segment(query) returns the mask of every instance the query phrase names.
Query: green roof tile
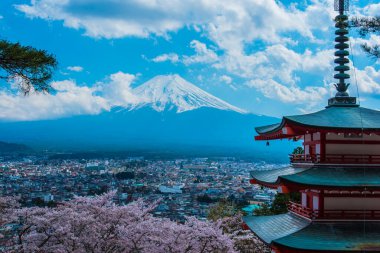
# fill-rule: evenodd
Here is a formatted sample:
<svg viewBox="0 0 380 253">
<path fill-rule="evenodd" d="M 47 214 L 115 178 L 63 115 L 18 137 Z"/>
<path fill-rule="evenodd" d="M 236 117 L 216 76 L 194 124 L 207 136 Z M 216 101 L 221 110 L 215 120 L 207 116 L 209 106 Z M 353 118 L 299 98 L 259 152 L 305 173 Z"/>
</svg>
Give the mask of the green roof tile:
<svg viewBox="0 0 380 253">
<path fill-rule="evenodd" d="M 278 124 L 274 124 L 260 127 L 256 127 L 255 129 L 259 134 L 262 133 L 270 132 L 279 128 L 281 124 L 282 123 L 276 123 Z"/>
<path fill-rule="evenodd" d="M 251 177 L 259 181 L 269 183 L 269 184 L 273 184 L 277 182 L 279 176 L 290 175 L 298 173 L 303 171 L 307 169 L 305 168 L 295 168 L 291 166 L 287 167 L 285 167 L 277 169 L 265 170 L 255 170 L 250 172 Z"/>
<path fill-rule="evenodd" d="M 365 168 L 351 167 L 340 168 L 322 167 L 317 167 L 315 168 L 311 168 L 302 172 L 290 175 L 284 175 L 279 177 L 281 181 L 288 181 L 294 183 L 313 186 L 332 187 L 336 187 L 340 188 L 345 187 L 380 187 L 380 168 L 370 167 Z"/>
<path fill-rule="evenodd" d="M 287 167 L 273 170 L 255 171 L 251 171 L 251 177 L 259 181 L 271 184 L 278 184 L 287 182 L 310 186 L 346 188 L 355 187 L 363 188 L 366 187 L 380 187 L 380 168 L 372 167 L 323 167 L 301 168 Z"/>
<path fill-rule="evenodd" d="M 313 223 L 305 228 L 287 236 L 274 240 L 272 245 L 307 251 L 314 251 L 321 252 L 325 251 L 332 252 L 334 251 L 339 252 L 380 252 L 380 222 L 366 222 L 355 222 L 347 223 L 349 222 L 331 223 Z"/>
<path fill-rule="evenodd" d="M 289 235 L 298 231 L 304 228 L 310 224 L 310 221 L 290 213 L 278 215 L 270 216 L 250 216 L 242 217 L 245 223 L 260 239 L 269 244 L 274 240 Z"/>
<path fill-rule="evenodd" d="M 259 134 L 263 134 L 277 131 L 281 129 L 288 120 L 299 125 L 322 128 L 333 129 L 360 129 L 364 128 L 366 130 L 380 130 L 380 111 L 360 107 L 354 106 L 332 106 L 323 110 L 310 114 L 290 116 L 285 116 L 281 123 L 261 127 L 257 127 L 256 130 Z"/>
</svg>

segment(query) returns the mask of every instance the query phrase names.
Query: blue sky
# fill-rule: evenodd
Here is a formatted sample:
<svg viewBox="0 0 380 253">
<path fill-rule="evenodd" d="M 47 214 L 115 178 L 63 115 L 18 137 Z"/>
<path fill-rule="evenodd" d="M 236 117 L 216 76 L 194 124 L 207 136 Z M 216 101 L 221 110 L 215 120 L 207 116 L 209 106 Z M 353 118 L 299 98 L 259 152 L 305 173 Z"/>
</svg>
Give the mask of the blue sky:
<svg viewBox="0 0 380 253">
<path fill-rule="evenodd" d="M 44 49 L 56 55 L 60 65 L 51 81 L 57 92 L 51 95 L 32 94 L 28 97 L 19 96 L 15 89 L 4 88 L 0 94 L 0 119 L 5 120 L 9 119 L 24 120 L 61 117 L 79 114 L 96 114 L 111 107 L 115 98 L 106 90 L 115 89 L 116 93 L 123 94 L 126 103 L 131 102 L 131 89 L 157 75 L 178 74 L 187 80 L 234 105 L 254 113 L 276 116 L 295 114 L 314 111 L 324 107 L 333 90 L 333 52 L 334 24 L 332 20 L 336 14 L 333 10 L 333 0 L 310 0 L 306 1 L 242 0 L 231 1 L 223 0 L 108 0 L 32 0 L 2 0 L 0 4 L 0 38 Z M 353 31 L 351 35 L 356 69 L 356 74 L 362 105 L 380 110 L 380 66 L 378 62 L 365 56 L 359 48 L 360 43 L 380 44 L 380 36 L 375 35 L 361 40 Z M 374 15 L 380 12 L 380 0 L 354 2 L 350 12 L 355 15 Z M 351 95 L 357 95 L 355 78 L 351 78 Z"/>
</svg>

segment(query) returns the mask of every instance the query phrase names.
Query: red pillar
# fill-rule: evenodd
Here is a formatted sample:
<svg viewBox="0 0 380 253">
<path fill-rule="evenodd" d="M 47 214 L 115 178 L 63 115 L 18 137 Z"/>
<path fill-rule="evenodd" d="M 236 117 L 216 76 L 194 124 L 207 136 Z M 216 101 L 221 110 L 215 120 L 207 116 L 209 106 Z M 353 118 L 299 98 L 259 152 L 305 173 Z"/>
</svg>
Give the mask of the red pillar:
<svg viewBox="0 0 380 253">
<path fill-rule="evenodd" d="M 320 152 L 321 152 L 320 156 L 321 162 L 325 162 L 326 158 L 326 134 L 325 132 L 321 132 L 320 135 Z"/>
<path fill-rule="evenodd" d="M 323 217 L 324 215 L 324 190 L 321 190 L 319 194 L 319 217 Z"/>
</svg>

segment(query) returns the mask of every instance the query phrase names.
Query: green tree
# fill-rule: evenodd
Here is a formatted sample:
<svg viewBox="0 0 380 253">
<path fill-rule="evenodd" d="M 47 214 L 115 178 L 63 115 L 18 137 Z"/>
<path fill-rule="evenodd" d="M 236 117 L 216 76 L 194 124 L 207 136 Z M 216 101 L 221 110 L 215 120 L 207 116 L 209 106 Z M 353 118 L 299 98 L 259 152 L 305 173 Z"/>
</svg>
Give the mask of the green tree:
<svg viewBox="0 0 380 253">
<path fill-rule="evenodd" d="M 380 16 L 375 16 L 377 17 L 355 17 L 351 19 L 350 26 L 357 29 L 360 36 L 364 38 L 365 37 L 372 33 L 376 34 L 380 34 Z M 377 59 L 380 58 L 380 45 L 370 45 L 367 43 L 365 43 L 361 45 L 362 49 L 370 56 Z"/>
<path fill-rule="evenodd" d="M 254 214 L 259 216 L 274 215 L 286 213 L 288 212 L 287 205 L 289 201 L 295 202 L 299 202 L 300 200 L 300 193 L 298 192 L 293 192 L 289 194 L 282 194 L 280 193 L 276 195 L 271 205 L 265 203 L 261 205 L 258 209 L 254 210 Z"/>
<path fill-rule="evenodd" d="M 293 150 L 292 154 L 303 154 L 304 153 L 304 149 L 302 147 L 298 147 Z"/>
<path fill-rule="evenodd" d="M 277 194 L 270 208 L 272 213 L 276 214 L 280 214 L 288 212 L 287 205 L 290 200 L 290 195 L 288 194 Z"/>
<path fill-rule="evenodd" d="M 208 214 L 208 219 L 214 221 L 228 217 L 232 217 L 238 214 L 238 210 L 236 205 L 234 203 L 227 200 L 222 200 L 212 207 L 211 208 Z"/>
<path fill-rule="evenodd" d="M 265 216 L 274 215 L 274 214 L 271 209 L 269 204 L 265 203 L 264 203 L 259 206 L 261 207 L 254 210 L 254 214 L 258 216 Z"/>
<path fill-rule="evenodd" d="M 50 92 L 52 89 L 48 82 L 51 78 L 53 72 L 57 66 L 57 62 L 55 57 L 44 50 L 36 49 L 30 46 L 23 46 L 18 43 L 14 43 L 4 40 L 0 40 L 0 78 L 7 80 L 15 80 L 21 90 L 24 94 L 28 94 L 32 90 L 39 92 Z"/>
</svg>

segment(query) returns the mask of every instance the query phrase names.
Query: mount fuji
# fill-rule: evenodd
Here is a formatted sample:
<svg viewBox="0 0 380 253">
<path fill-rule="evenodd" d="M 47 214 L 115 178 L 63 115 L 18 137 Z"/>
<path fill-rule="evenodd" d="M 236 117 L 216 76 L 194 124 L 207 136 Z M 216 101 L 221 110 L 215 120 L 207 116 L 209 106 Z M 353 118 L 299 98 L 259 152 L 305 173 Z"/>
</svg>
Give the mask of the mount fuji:
<svg viewBox="0 0 380 253">
<path fill-rule="evenodd" d="M 208 93 L 191 83 L 187 81 L 178 75 L 159 75 L 139 86 L 133 90 L 134 95 L 142 100 L 141 102 L 130 107 L 131 110 L 146 107 L 150 107 L 159 112 L 174 110 L 179 113 L 193 110 L 205 107 L 228 111 L 234 111 L 240 113 L 246 113 L 245 111 L 226 102 Z"/>
<path fill-rule="evenodd" d="M 101 152 L 138 151 L 142 154 L 149 153 L 165 153 L 189 155 L 210 155 L 227 156 L 244 155 L 258 159 L 273 160 L 274 154 L 288 154 L 293 145 L 284 145 L 280 143 L 272 143 L 269 149 L 263 142 L 254 142 L 253 138 L 255 134 L 254 127 L 278 122 L 278 119 L 249 113 L 222 100 L 208 93 L 177 75 L 169 75 L 167 76 L 158 76 L 131 90 L 132 94 L 138 98 L 138 102 L 113 107 L 110 111 L 105 111 L 96 115 L 83 115 L 51 120 L 44 120 L 21 122 L 0 122 L 0 140 L 2 141 L 25 144 L 37 150 L 47 149 L 58 151 L 97 151 Z"/>
</svg>

